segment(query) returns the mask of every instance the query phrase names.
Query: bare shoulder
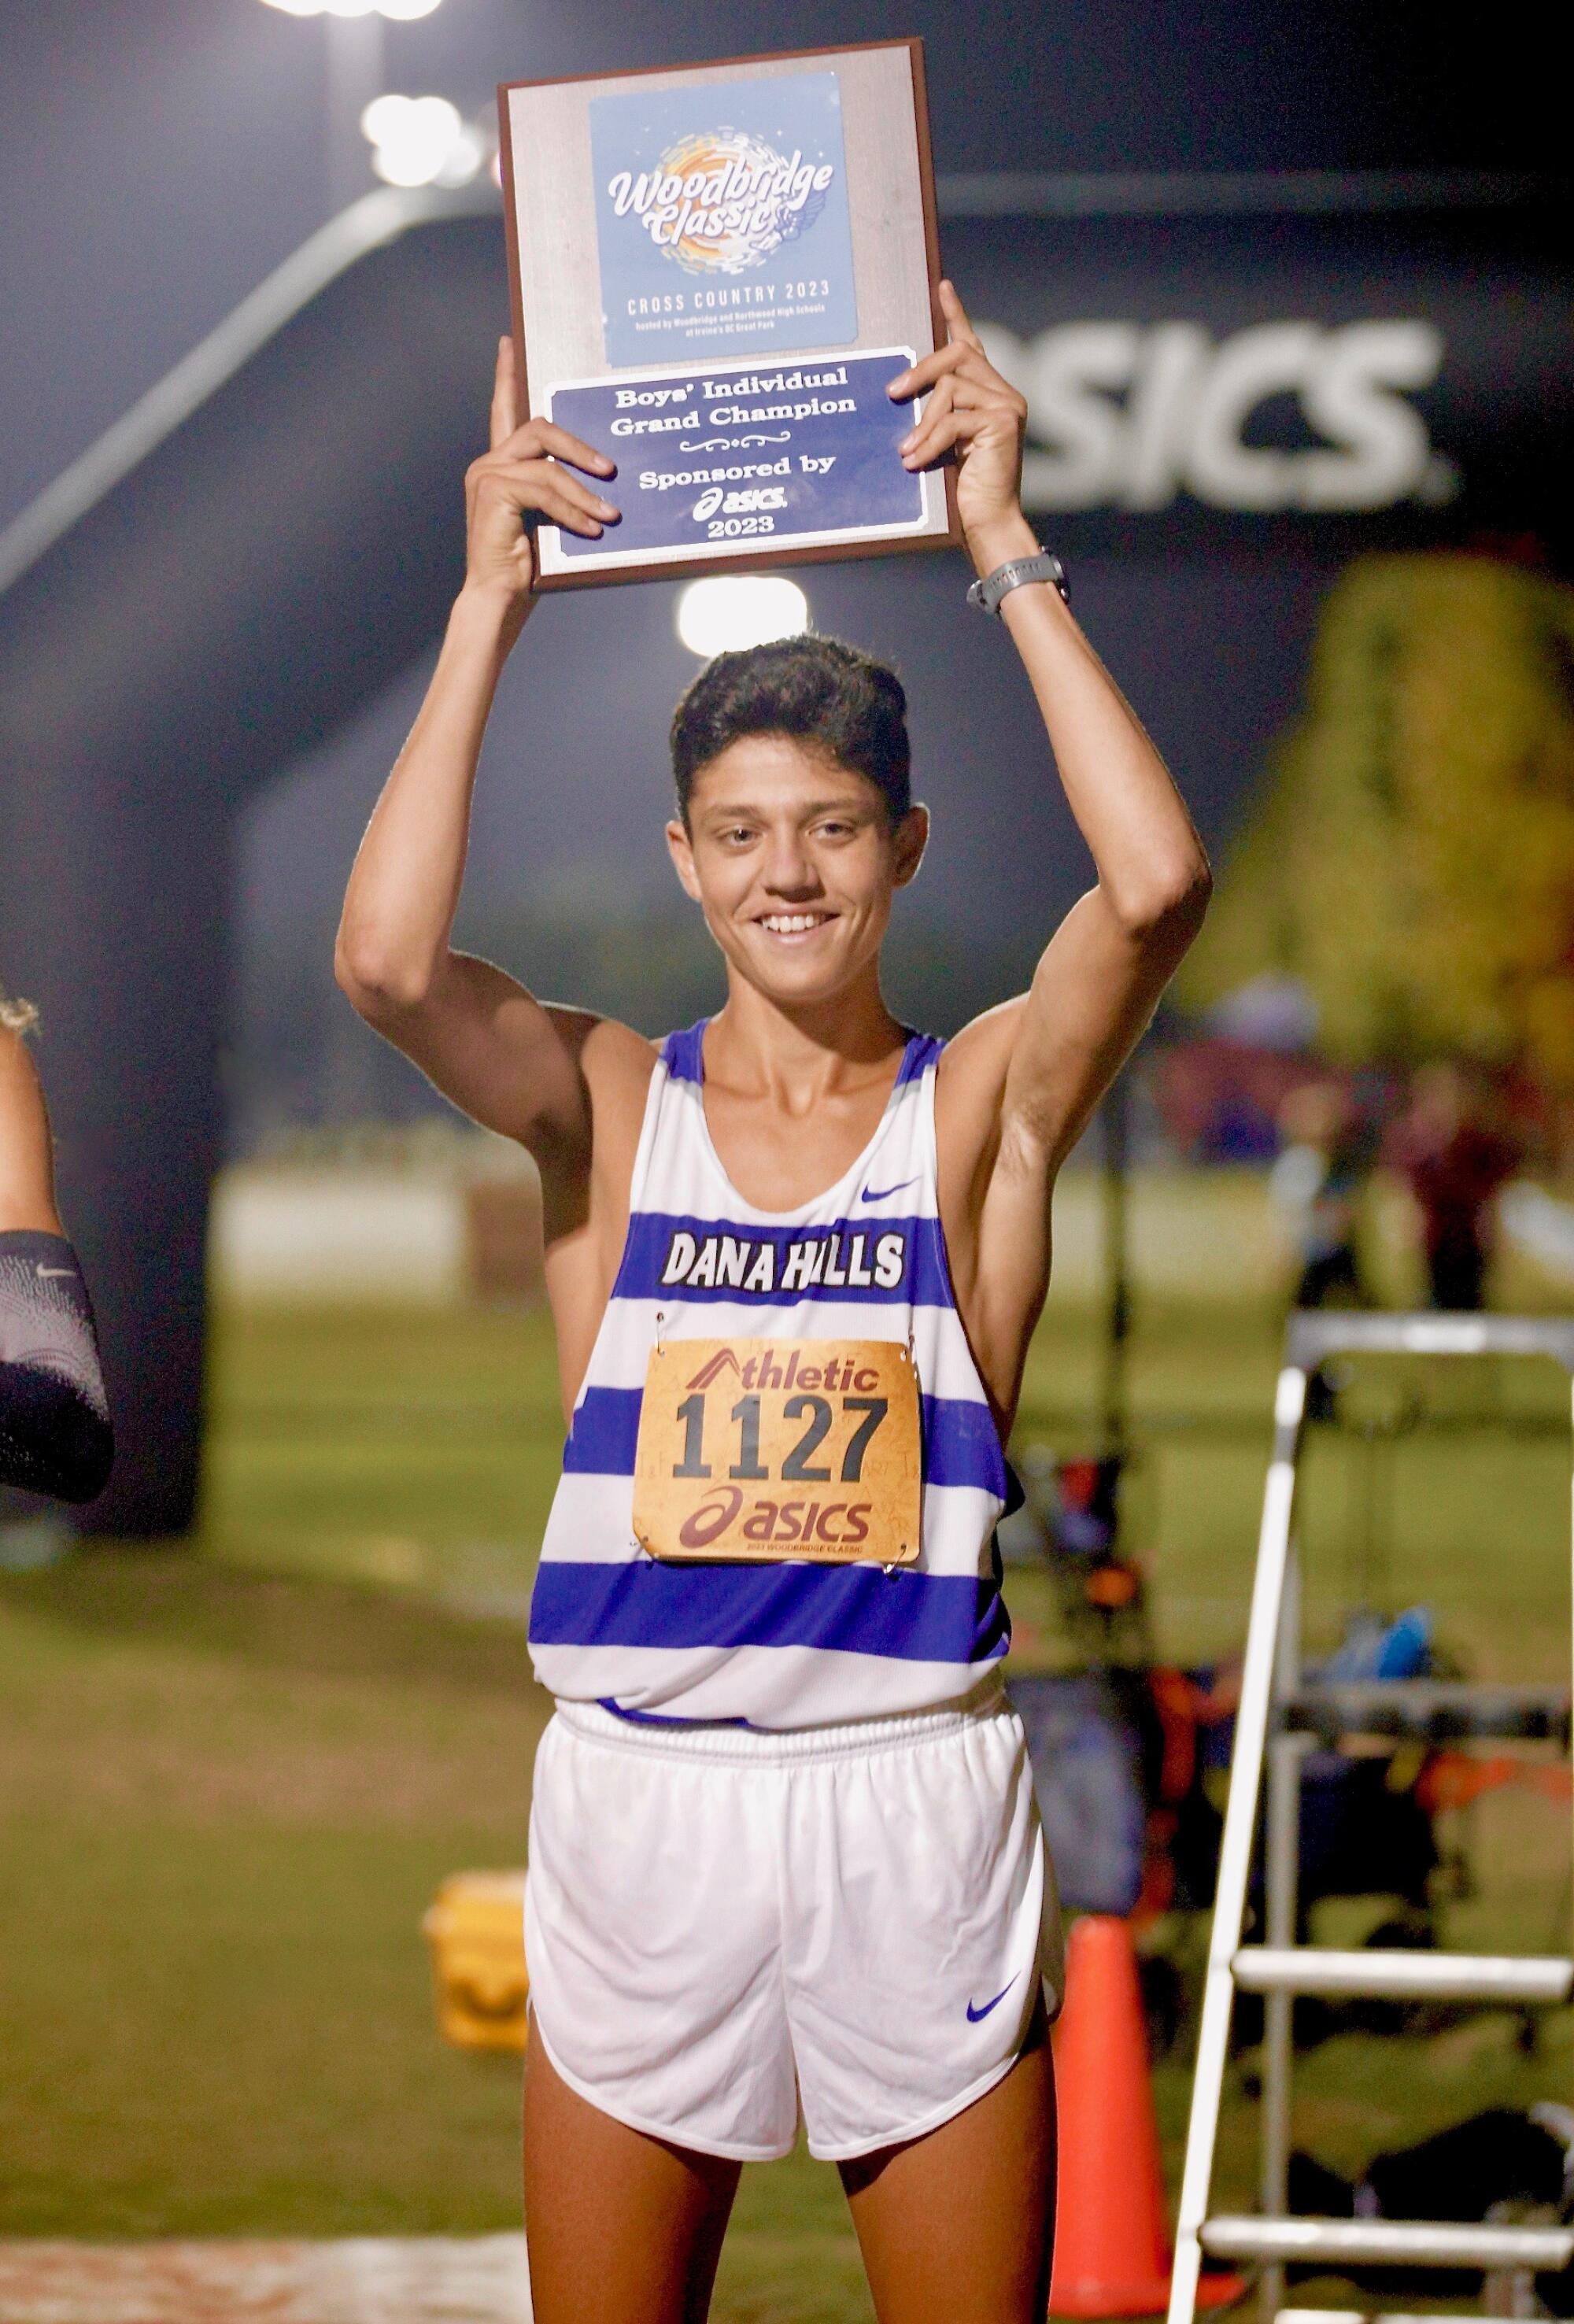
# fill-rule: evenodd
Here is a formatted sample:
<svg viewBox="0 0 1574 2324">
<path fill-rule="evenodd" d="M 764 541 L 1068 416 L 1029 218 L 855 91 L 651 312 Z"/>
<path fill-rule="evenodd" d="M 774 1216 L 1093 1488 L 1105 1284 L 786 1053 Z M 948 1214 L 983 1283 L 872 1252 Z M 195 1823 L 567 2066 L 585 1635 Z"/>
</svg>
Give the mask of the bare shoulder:
<svg viewBox="0 0 1574 2324">
<path fill-rule="evenodd" d="M 594 1119 L 610 1129 L 632 1120 L 636 1139 L 658 1052 L 658 1044 L 615 1019 L 599 1017 L 587 1010 L 555 1007 L 550 1010 L 566 1047 L 575 1055 L 590 1096 Z"/>
<path fill-rule="evenodd" d="M 585 1009 L 549 1003 L 548 1013 L 560 1041 L 576 1064 L 594 1096 L 612 1103 L 638 1093 L 641 1102 L 658 1054 L 658 1044 L 620 1022 Z"/>
<path fill-rule="evenodd" d="M 39 1077 L 32 1056 L 22 1037 L 6 1026 L 0 1026 L 0 1231 L 30 1230 L 57 1233 L 60 1227 L 54 1205 L 52 1160 L 48 1117 Z"/>
</svg>

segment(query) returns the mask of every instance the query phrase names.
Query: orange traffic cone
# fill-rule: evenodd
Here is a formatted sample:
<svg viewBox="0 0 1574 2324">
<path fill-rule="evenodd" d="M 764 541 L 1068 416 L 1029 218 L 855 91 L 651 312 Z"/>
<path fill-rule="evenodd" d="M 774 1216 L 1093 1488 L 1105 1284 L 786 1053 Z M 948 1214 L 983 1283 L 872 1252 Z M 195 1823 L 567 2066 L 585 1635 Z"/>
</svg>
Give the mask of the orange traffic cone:
<svg viewBox="0 0 1574 2324">
<path fill-rule="evenodd" d="M 1128 1924 L 1118 1917 L 1086 1914 L 1072 1924 L 1068 1942 L 1065 2004 L 1053 2035 L 1059 2114 L 1056 2227 L 1048 2311 L 1056 2318 L 1113 2319 L 1160 2314 L 1168 2305 L 1172 2258 L 1137 1962 Z M 1244 2289 L 1238 2277 L 1204 2277 L 1199 2301 L 1221 2305 Z"/>
</svg>

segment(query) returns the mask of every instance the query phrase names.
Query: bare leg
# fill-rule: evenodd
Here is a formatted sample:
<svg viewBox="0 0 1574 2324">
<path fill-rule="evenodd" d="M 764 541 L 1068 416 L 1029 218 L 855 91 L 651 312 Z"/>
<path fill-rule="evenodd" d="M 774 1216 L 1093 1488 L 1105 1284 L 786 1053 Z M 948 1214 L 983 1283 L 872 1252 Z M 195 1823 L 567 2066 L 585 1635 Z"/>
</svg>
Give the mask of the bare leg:
<svg viewBox="0 0 1574 2324">
<path fill-rule="evenodd" d="M 1040 2006 L 1022 2054 L 1008 2073 L 983 2098 L 925 2137 L 845 2163 L 842 2171 L 879 2324 L 1043 2324 L 1047 2307 L 1055 2184 L 1055 2111 L 1052 2056 Z"/>
<path fill-rule="evenodd" d="M 524 2089 L 524 2185 L 531 2292 L 536 2324 L 704 2324 L 741 2168 L 737 2163 L 697 2153 L 636 2132 L 603 2113 L 561 2081 L 538 2039 L 529 2043 Z"/>
</svg>

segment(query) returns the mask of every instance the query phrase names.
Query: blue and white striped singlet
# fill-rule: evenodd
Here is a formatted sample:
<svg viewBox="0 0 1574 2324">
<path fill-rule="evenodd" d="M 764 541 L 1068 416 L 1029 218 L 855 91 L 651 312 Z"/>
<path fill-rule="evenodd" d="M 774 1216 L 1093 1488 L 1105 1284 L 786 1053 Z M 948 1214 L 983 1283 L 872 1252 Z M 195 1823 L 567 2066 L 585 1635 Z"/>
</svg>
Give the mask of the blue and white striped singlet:
<svg viewBox="0 0 1574 2324">
<path fill-rule="evenodd" d="M 702 1023 L 666 1039 L 652 1076 L 632 1178 L 629 1229 L 620 1268 L 573 1416 L 533 1596 L 529 1633 L 536 1674 L 557 1698 L 599 1702 L 634 1718 L 741 1721 L 784 1729 L 931 1709 L 964 1696 L 1005 1652 L 1009 1636 L 992 1535 L 1007 1493 L 1003 1450 L 953 1299 L 937 1206 L 934 1089 L 941 1041 L 910 1036 L 886 1111 L 870 1144 L 834 1187 L 793 1213 L 763 1213 L 732 1185 L 709 1138 L 703 1102 Z M 911 1340 L 922 1395 L 925 1476 L 920 1561 L 888 1572 L 874 1564 L 657 1563 L 632 1535 L 633 1478 L 642 1388 L 660 1314 L 664 1338 L 739 1336 Z"/>
</svg>

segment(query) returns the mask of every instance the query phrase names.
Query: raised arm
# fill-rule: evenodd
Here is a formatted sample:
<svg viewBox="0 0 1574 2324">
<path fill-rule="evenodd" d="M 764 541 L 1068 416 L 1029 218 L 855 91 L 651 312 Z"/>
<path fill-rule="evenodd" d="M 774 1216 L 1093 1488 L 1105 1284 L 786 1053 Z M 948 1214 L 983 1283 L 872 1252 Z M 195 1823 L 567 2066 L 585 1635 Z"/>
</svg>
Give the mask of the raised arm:
<svg viewBox="0 0 1574 2324">
<path fill-rule="evenodd" d="M 435 674 L 418 717 L 372 816 L 348 884 L 335 955 L 336 980 L 359 1013 L 421 1068 L 438 1089 L 474 1119 L 523 1143 L 542 1167 L 549 1238 L 572 1184 L 583 1176 L 590 1145 L 589 1062 L 598 1041 L 635 1038 L 582 1012 L 547 1008 L 500 968 L 452 949 L 450 935 L 464 879 L 474 781 L 498 678 L 534 603 L 533 521 L 538 516 L 593 538 L 617 514 L 582 478 L 613 474 L 612 463 L 575 437 L 539 419 L 517 426 L 511 342 L 500 344 L 489 450 L 466 474 L 467 555 L 465 582 L 452 610 Z"/>
<path fill-rule="evenodd" d="M 1201 844 L 1162 760 L 1053 584 L 1020 586 L 1003 599 L 1000 613 L 1028 672 L 1065 794 L 1092 857 L 1097 879 L 1052 936 L 1027 994 L 980 1018 L 953 1042 L 941 1066 L 938 1099 L 943 1200 L 958 1294 L 990 1387 L 1004 1409 L 1014 1404 L 1026 1339 L 1048 1284 L 1050 1196 L 1055 1173 L 1147 1022 L 1205 913 L 1211 879 Z M 958 500 L 969 551 L 980 576 L 1039 548 L 1019 504 L 1025 402 L 990 364 L 951 285 L 943 285 L 951 342 L 892 384 L 902 401 L 932 388 L 931 401 L 903 453 L 909 466 L 924 467 L 953 449 L 958 462 Z"/>
</svg>

